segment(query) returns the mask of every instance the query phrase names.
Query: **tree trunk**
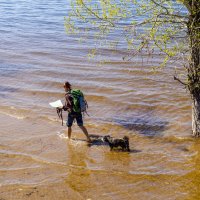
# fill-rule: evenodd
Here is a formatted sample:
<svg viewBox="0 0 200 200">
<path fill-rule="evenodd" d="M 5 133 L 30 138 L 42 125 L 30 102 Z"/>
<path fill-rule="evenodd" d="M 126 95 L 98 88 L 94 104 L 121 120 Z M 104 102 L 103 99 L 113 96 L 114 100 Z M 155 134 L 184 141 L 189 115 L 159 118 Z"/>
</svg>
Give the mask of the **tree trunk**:
<svg viewBox="0 0 200 200">
<path fill-rule="evenodd" d="M 193 46 L 192 55 L 192 63 L 191 65 L 192 69 L 190 75 L 190 79 L 192 76 L 192 80 L 190 82 L 189 88 L 191 93 L 192 101 L 193 99 L 192 108 L 192 131 L 194 136 L 199 137 L 200 137 L 200 48 L 195 48 L 195 50 Z"/>
<path fill-rule="evenodd" d="M 199 137 L 200 137 L 200 1 L 198 0 L 193 0 L 190 6 L 190 18 L 188 24 L 188 31 L 190 42 L 191 55 L 191 59 L 190 66 L 188 70 L 188 87 L 193 101 L 192 108 L 192 127 L 193 135 Z"/>
<path fill-rule="evenodd" d="M 193 97 L 192 110 L 192 131 L 194 136 L 196 137 L 200 137 L 200 99 L 198 98 Z"/>
</svg>

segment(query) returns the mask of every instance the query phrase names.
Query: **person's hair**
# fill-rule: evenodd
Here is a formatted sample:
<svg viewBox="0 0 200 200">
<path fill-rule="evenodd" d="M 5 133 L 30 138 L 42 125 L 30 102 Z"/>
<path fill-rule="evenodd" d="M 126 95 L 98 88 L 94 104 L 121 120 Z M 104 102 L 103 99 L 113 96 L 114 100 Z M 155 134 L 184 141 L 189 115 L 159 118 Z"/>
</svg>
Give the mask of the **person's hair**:
<svg viewBox="0 0 200 200">
<path fill-rule="evenodd" d="M 65 82 L 64 85 L 65 88 L 67 88 L 71 89 L 71 84 L 69 82 Z"/>
</svg>

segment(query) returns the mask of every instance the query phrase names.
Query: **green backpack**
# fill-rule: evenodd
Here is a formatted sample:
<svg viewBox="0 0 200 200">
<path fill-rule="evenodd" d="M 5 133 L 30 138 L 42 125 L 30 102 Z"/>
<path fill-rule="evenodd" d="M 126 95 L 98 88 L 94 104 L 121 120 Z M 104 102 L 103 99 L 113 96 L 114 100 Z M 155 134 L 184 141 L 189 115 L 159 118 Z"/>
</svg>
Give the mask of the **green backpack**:
<svg viewBox="0 0 200 200">
<path fill-rule="evenodd" d="M 73 89 L 75 90 L 71 90 L 71 94 L 73 98 L 73 111 L 76 112 L 81 112 L 85 113 L 83 112 L 87 113 L 87 110 L 88 106 L 83 94 L 79 89 Z"/>
</svg>

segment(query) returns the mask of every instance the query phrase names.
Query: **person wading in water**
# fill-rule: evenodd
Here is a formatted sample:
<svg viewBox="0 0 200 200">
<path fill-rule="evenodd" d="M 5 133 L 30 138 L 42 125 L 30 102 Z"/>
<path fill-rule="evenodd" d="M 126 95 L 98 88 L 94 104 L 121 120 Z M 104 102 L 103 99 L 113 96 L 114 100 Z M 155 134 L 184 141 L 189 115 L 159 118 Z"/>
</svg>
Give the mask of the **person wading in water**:
<svg viewBox="0 0 200 200">
<path fill-rule="evenodd" d="M 88 132 L 85 126 L 83 126 L 83 119 L 81 111 L 82 110 L 78 111 L 74 111 L 74 105 L 72 92 L 71 85 L 69 82 L 65 82 L 64 84 L 64 88 L 66 93 L 65 95 L 65 99 L 66 101 L 64 106 L 63 107 L 64 110 L 67 111 L 68 111 L 67 125 L 68 129 L 68 136 L 69 140 L 71 138 L 72 128 L 71 128 L 74 121 L 75 119 L 77 123 L 77 124 L 83 132 L 87 138 L 87 141 L 90 142 L 91 142 L 91 140 L 89 136 Z"/>
</svg>

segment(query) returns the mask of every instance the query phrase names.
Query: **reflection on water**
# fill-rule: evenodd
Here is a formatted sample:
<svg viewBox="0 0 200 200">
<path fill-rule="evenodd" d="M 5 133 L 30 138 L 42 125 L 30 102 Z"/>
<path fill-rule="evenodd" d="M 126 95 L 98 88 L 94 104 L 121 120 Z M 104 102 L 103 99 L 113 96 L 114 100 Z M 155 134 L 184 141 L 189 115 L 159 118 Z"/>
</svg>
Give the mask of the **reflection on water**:
<svg viewBox="0 0 200 200">
<path fill-rule="evenodd" d="M 15 0 L 7 1 L 2 0 L 0 8 L 0 28 L 1 32 L 0 61 L 0 75 L 1 79 L 0 94 L 0 117 L 1 123 L 0 140 L 1 178 L 0 199 L 32 199 L 103 199 L 107 200 L 112 199 L 198 199 L 199 154 L 199 141 L 190 137 L 190 102 L 184 89 L 173 80 L 173 65 L 154 74 L 150 67 L 162 59 L 156 54 L 153 63 L 142 63 L 139 58 L 129 62 L 122 62 L 123 51 L 116 51 L 114 55 L 106 48 L 103 55 L 111 61 L 101 64 L 94 62 L 89 62 L 86 57 L 93 44 L 91 40 L 87 45 L 78 43 L 76 37 L 65 35 L 63 21 L 68 9 L 68 1 L 20 1 L 16 4 Z M 64 100 L 63 81 L 70 81 L 74 88 L 80 88 L 84 93 L 89 104 L 89 115 L 84 118 L 86 127 L 95 140 L 94 144 L 88 145 L 84 140 L 84 136 L 77 127 L 73 125 L 72 142 L 58 136 L 66 134 L 66 127 L 62 127 L 54 109 L 50 108 L 48 103 L 59 99 Z M 105 135 L 110 135 L 118 139 L 125 135 L 129 135 L 131 152 L 111 151 L 108 146 L 97 139 Z M 68 113 L 64 113 L 65 118 Z"/>
</svg>

